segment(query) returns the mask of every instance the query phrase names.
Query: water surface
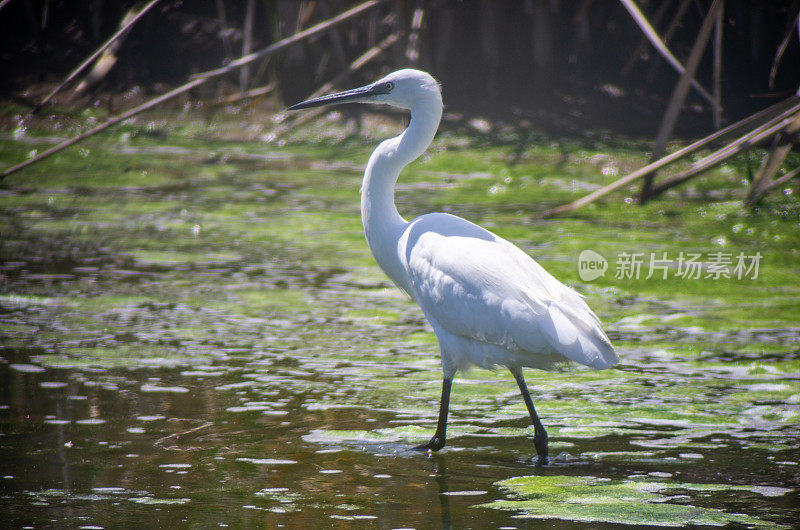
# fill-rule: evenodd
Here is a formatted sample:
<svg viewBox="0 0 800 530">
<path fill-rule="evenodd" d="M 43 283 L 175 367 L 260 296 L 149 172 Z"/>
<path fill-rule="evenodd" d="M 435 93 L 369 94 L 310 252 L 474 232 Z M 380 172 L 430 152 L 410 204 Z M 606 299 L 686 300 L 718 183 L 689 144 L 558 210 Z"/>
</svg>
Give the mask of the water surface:
<svg viewBox="0 0 800 530">
<path fill-rule="evenodd" d="M 390 134 L 394 126 L 370 132 L 374 137 L 266 144 L 213 135 L 206 124 L 177 120 L 169 129 L 163 122 L 136 122 L 9 178 L 0 190 L 0 489 L 3 526 L 103 527 L 169 525 L 223 526 L 512 527 L 593 528 L 618 525 L 789 527 L 798 519 L 798 428 L 800 329 L 800 225 L 796 200 L 780 194 L 755 214 L 741 211 L 743 167 L 728 166 L 657 203 L 638 208 L 623 195 L 564 219 L 533 221 L 532 213 L 580 195 L 645 160 L 645 150 L 632 146 L 570 143 L 532 145 L 527 149 L 443 134 L 427 156 L 403 173 L 396 199 L 407 217 L 433 210 L 451 211 L 491 228 L 522 247 L 559 278 L 580 290 L 604 322 L 621 355 L 619 367 L 599 372 L 572 366 L 553 373 L 525 372 L 534 400 L 550 435 L 552 465 L 537 468 L 527 413 L 510 374 L 476 369 L 455 380 L 447 448 L 433 456 L 409 450 L 433 434 L 441 382 L 436 343 L 420 311 L 381 274 L 364 243 L 358 212 L 360 175 L 375 136 Z M 709 277 L 679 278 L 676 262 L 680 253 L 698 253 L 707 264 L 714 253 L 762 255 L 757 275 Z M 7 165 L 48 144 L 45 129 L 3 136 L 0 161 Z M 581 282 L 577 257 L 588 248 L 610 261 L 604 277 Z M 642 275 L 617 274 L 622 255 L 643 253 Z M 647 279 L 650 253 L 671 261 Z"/>
</svg>

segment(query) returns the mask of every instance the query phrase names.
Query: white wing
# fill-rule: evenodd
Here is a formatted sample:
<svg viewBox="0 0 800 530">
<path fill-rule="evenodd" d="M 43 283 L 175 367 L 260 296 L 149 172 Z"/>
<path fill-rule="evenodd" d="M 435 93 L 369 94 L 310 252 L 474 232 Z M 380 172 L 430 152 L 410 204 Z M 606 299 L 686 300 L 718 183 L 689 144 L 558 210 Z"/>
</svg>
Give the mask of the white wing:
<svg viewBox="0 0 800 530">
<path fill-rule="evenodd" d="M 579 294 L 558 281 L 527 255 L 511 243 L 463 219 L 447 214 L 427 214 L 410 223 L 401 244 L 409 274 L 411 294 L 434 325 L 457 337 L 496 346 L 508 351 L 536 366 L 549 364 L 537 358 L 558 354 L 564 358 L 597 368 L 607 368 L 619 362 L 617 356 L 598 319 Z"/>
</svg>

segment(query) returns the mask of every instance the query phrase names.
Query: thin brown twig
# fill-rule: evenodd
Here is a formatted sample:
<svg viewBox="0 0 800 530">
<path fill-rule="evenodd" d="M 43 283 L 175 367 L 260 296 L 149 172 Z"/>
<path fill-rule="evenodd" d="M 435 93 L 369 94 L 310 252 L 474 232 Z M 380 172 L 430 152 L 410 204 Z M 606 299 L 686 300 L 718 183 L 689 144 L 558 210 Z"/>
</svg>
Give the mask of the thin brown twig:
<svg viewBox="0 0 800 530">
<path fill-rule="evenodd" d="M 660 194 L 667 190 L 680 184 L 692 177 L 715 166 L 740 153 L 748 150 L 758 145 L 784 130 L 799 118 L 795 115 L 789 117 L 770 126 L 763 126 L 729 144 L 721 149 L 696 162 L 687 170 L 678 174 L 668 177 L 653 188 L 654 195 Z"/>
<path fill-rule="evenodd" d="M 775 137 L 766 157 L 764 158 L 761 166 L 756 176 L 751 183 L 748 195 L 745 201 L 746 206 L 751 207 L 755 206 L 760 200 L 769 188 L 775 174 L 776 174 L 794 145 L 795 136 L 800 130 L 800 114 L 797 114 L 789 125 Z"/>
<path fill-rule="evenodd" d="M 249 54 L 252 50 L 253 36 L 253 27 L 256 7 L 255 0 L 247 0 L 243 32 L 242 56 Z M 240 90 L 243 95 L 246 92 L 249 81 L 249 65 L 244 65 L 240 71 Z"/>
<path fill-rule="evenodd" d="M 689 88 L 702 59 L 709 38 L 717 20 L 716 14 L 722 8 L 723 0 L 713 0 L 700 29 L 687 61 L 686 69 L 674 88 L 654 142 L 653 157 L 660 158 L 665 151 L 667 140 L 671 136 L 688 93 Z M 657 195 L 653 183 L 655 175 L 651 174 L 644 179 L 640 193 L 640 202 L 644 202 Z"/>
<path fill-rule="evenodd" d="M 153 7 L 161 0 L 151 0 L 151 2 L 144 6 L 128 23 L 123 26 L 116 32 L 102 45 L 82 63 L 69 74 L 65 80 L 54 89 L 35 107 L 30 111 L 29 115 L 36 114 L 45 105 L 62 89 L 68 84 L 81 72 L 106 50 L 116 42 Z"/>
<path fill-rule="evenodd" d="M 197 449 L 192 447 L 180 447 L 172 445 L 163 445 L 169 440 L 173 439 L 177 441 L 178 438 L 201 430 L 213 425 L 213 423 L 209 421 L 205 421 L 200 425 L 178 433 L 174 433 L 157 439 L 154 443 L 155 446 L 171 450 L 176 450 Z"/>
<path fill-rule="evenodd" d="M 640 38 L 635 50 L 621 70 L 621 72 L 624 76 L 628 75 L 634 66 L 642 57 L 647 48 L 648 42 L 647 36 L 643 34 Z M 659 25 L 670 6 L 672 0 L 665 0 L 660 3 L 653 16 L 652 23 L 653 28 Z"/>
<path fill-rule="evenodd" d="M 543 218 L 555 216 L 575 210 L 592 203 L 606 195 L 613 192 L 670 164 L 686 157 L 720 139 L 731 135 L 747 127 L 766 119 L 765 124 L 773 124 L 790 116 L 794 113 L 800 111 L 800 98 L 793 96 L 714 133 L 637 170 L 587 195 L 569 203 L 558 206 L 538 214 L 536 218 Z"/>
<path fill-rule="evenodd" d="M 385 0 L 368 0 L 330 19 L 309 28 L 301 31 L 287 38 L 266 47 L 260 50 L 241 57 L 235 60 L 223 67 L 196 74 L 192 76 L 193 79 L 220 76 L 228 73 L 265 56 L 270 55 L 287 46 L 306 39 L 319 33 L 328 30 L 337 25 L 385 2 Z"/>
<path fill-rule="evenodd" d="M 721 128 L 723 119 L 722 98 L 722 76 L 723 42 L 724 20 L 724 5 L 718 11 L 715 26 L 713 53 L 713 94 L 716 105 L 712 108 L 713 122 L 715 130 Z"/>
<path fill-rule="evenodd" d="M 693 0 L 682 0 L 666 29 L 661 37 L 665 45 L 668 46 L 674 33 L 681 25 L 683 18 Z M 652 82 L 659 64 L 658 62 L 654 61 L 651 66 L 645 78 L 648 82 Z"/>
<path fill-rule="evenodd" d="M 329 20 L 320 23 L 303 31 L 281 40 L 263 49 L 236 60 L 225 67 L 202 73 L 192 77 L 187 83 L 130 110 L 112 118 L 92 129 L 65 141 L 24 162 L 3 170 L 0 174 L 0 181 L 6 177 L 20 170 L 46 158 L 64 149 L 155 106 L 192 89 L 214 78 L 225 74 L 262 57 L 270 55 L 302 40 L 318 34 L 363 12 L 382 3 L 385 0 L 369 0 Z"/>
<path fill-rule="evenodd" d="M 327 93 L 345 79 L 351 74 L 357 71 L 380 55 L 398 41 L 399 37 L 396 33 L 393 33 L 353 61 L 346 70 L 342 72 L 308 96 L 310 98 L 317 97 Z M 296 128 L 300 125 L 316 118 L 330 110 L 323 107 L 311 110 L 299 115 L 296 119 L 289 123 L 282 124 L 270 133 L 270 139 L 274 140 Z"/>
<path fill-rule="evenodd" d="M 794 169 L 788 172 L 779 178 L 771 182 L 765 187 L 764 192 L 765 193 L 770 190 L 785 183 L 794 178 L 800 176 L 800 165 Z"/>
<path fill-rule="evenodd" d="M 269 83 L 269 84 L 251 89 L 248 90 L 243 93 L 239 92 L 223 97 L 216 101 L 212 101 L 207 104 L 214 106 L 233 104 L 243 100 L 255 98 L 260 98 L 269 94 L 275 89 L 275 83 Z"/>
<path fill-rule="evenodd" d="M 641 11 L 633 0 L 620 0 L 620 1 L 654 47 L 671 66 L 683 77 L 686 73 L 686 69 L 672 53 Z M 714 98 L 696 81 L 692 74 L 688 81 L 712 106 L 715 105 Z"/>
<path fill-rule="evenodd" d="M 142 112 L 158 105 L 172 98 L 206 82 L 212 78 L 201 78 L 193 80 L 186 84 L 117 116 L 113 117 L 96 127 L 58 144 L 30 159 L 4 170 L 0 175 L 0 181 L 4 178 L 35 163 L 47 158 L 60 151 L 108 128 L 132 117 Z"/>
<path fill-rule="evenodd" d="M 772 63 L 768 80 L 768 85 L 771 90 L 774 86 L 779 67 L 789 43 L 796 29 L 798 30 L 798 38 L 800 38 L 800 3 L 796 0 L 791 8 L 794 13 L 794 17 L 790 17 L 790 21 L 787 25 L 783 38 L 778 47 Z"/>
<path fill-rule="evenodd" d="M 421 4 L 415 8 L 412 16 L 411 31 L 408 41 L 408 45 L 406 51 L 406 59 L 412 64 L 416 64 L 419 60 L 419 53 L 420 41 L 419 34 L 422 26 L 424 15 L 424 10 Z"/>
</svg>

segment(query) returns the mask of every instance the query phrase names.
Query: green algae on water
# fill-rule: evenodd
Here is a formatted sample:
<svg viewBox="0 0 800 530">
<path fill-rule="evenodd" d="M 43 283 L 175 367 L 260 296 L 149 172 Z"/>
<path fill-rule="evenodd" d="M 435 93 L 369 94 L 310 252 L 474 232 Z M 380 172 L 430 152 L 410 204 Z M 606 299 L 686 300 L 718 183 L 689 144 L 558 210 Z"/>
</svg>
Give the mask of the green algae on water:
<svg viewBox="0 0 800 530">
<path fill-rule="evenodd" d="M 671 495 L 681 491 L 692 491 L 730 493 L 743 491 L 759 494 L 763 491 L 755 486 L 727 486 L 719 484 L 684 484 L 676 482 L 637 480 L 616 480 L 582 476 L 565 476 L 554 475 L 517 477 L 501 481 L 496 484 L 511 494 L 512 499 L 498 500 L 477 506 L 487 508 L 518 511 L 521 518 L 546 519 L 558 519 L 570 521 L 674 527 L 690 525 L 724 526 L 733 522 L 757 528 L 789 528 L 754 516 L 690 504 L 686 499 L 681 499 L 680 503 L 671 502 Z M 783 494 L 791 491 L 779 488 Z"/>
<path fill-rule="evenodd" d="M 451 502 L 452 526 L 514 526 L 516 515 L 585 522 L 580 526 L 698 524 L 766 527 L 795 520 L 797 465 L 800 311 L 800 214 L 794 196 L 775 193 L 753 212 L 742 209 L 744 162 L 720 168 L 642 207 L 633 203 L 633 190 L 623 190 L 567 217 L 537 221 L 535 212 L 574 199 L 647 162 L 647 146 L 633 142 L 611 146 L 554 139 L 526 147 L 510 162 L 511 147 L 444 132 L 425 156 L 401 173 L 395 198 L 404 217 L 446 210 L 485 226 L 519 245 L 554 275 L 586 296 L 620 353 L 621 365 L 601 372 L 573 366 L 550 372 L 526 371 L 526 379 L 548 433 L 554 465 L 542 473 L 574 472 L 598 477 L 523 479 L 516 487 L 503 479 L 531 472 L 532 428 L 514 380 L 505 370 L 459 373 L 452 392 L 449 446 L 432 457 L 407 450 L 432 436 L 442 384 L 436 339 L 418 308 L 388 281 L 366 248 L 358 208 L 359 182 L 371 149 L 389 129 L 341 139 L 333 122 L 298 131 L 283 145 L 216 137 L 223 130 L 241 130 L 241 117 L 213 116 L 211 122 L 178 115 L 155 135 L 135 119 L 110 137 L 91 137 L 82 152 L 67 150 L 6 179 L 0 187 L 0 379 L 0 415 L 8 457 L 0 461 L 25 470 L 2 468 L 5 507 L 18 524 L 101 525 L 148 525 L 156 510 L 166 524 L 261 526 L 330 524 L 330 516 L 361 516 L 342 507 L 352 504 L 391 520 L 386 525 L 440 526 Z M 647 277 L 647 260 L 639 277 L 615 277 L 620 254 L 715 253 L 762 253 L 758 279 L 710 278 Z M 9 165 L 50 144 L 34 133 L 25 143 L 0 136 L 0 161 Z M 440 494 L 449 491 L 488 491 L 496 481 L 509 493 L 482 511 L 465 509 L 473 500 Z M 587 282 L 579 277 L 578 258 L 588 248 L 610 260 L 606 275 Z M 71 488 L 56 500 L 24 493 L 46 490 L 69 476 Z M 193 466 L 165 475 L 164 454 L 182 456 Z M 192 499 L 185 504 L 119 503 L 120 498 Z M 153 443 L 207 424 L 186 443 Z M 259 465 L 238 459 L 297 461 L 292 465 Z"/>
</svg>

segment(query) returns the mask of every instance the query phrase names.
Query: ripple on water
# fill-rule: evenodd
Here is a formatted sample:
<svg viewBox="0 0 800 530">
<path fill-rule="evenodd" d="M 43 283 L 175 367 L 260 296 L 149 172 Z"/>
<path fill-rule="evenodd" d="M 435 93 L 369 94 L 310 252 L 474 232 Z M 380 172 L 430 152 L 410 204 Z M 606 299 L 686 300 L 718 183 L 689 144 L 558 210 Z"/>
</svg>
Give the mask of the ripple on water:
<svg viewBox="0 0 800 530">
<path fill-rule="evenodd" d="M 65 382 L 53 381 L 43 381 L 38 384 L 43 388 L 50 389 L 63 388 L 69 385 Z"/>
<path fill-rule="evenodd" d="M 284 459 L 262 458 L 254 458 L 240 457 L 235 459 L 241 462 L 245 462 L 257 465 L 288 465 L 297 464 L 298 462 L 294 460 Z"/>
<path fill-rule="evenodd" d="M 45 371 L 45 368 L 37 365 L 29 364 L 25 364 L 13 363 L 9 365 L 9 368 L 15 371 L 23 373 L 40 373 Z"/>
<path fill-rule="evenodd" d="M 140 390 L 143 392 L 152 392 L 175 393 L 188 393 L 189 389 L 185 387 L 179 386 L 164 386 L 150 383 L 146 383 L 141 385 Z"/>
</svg>

